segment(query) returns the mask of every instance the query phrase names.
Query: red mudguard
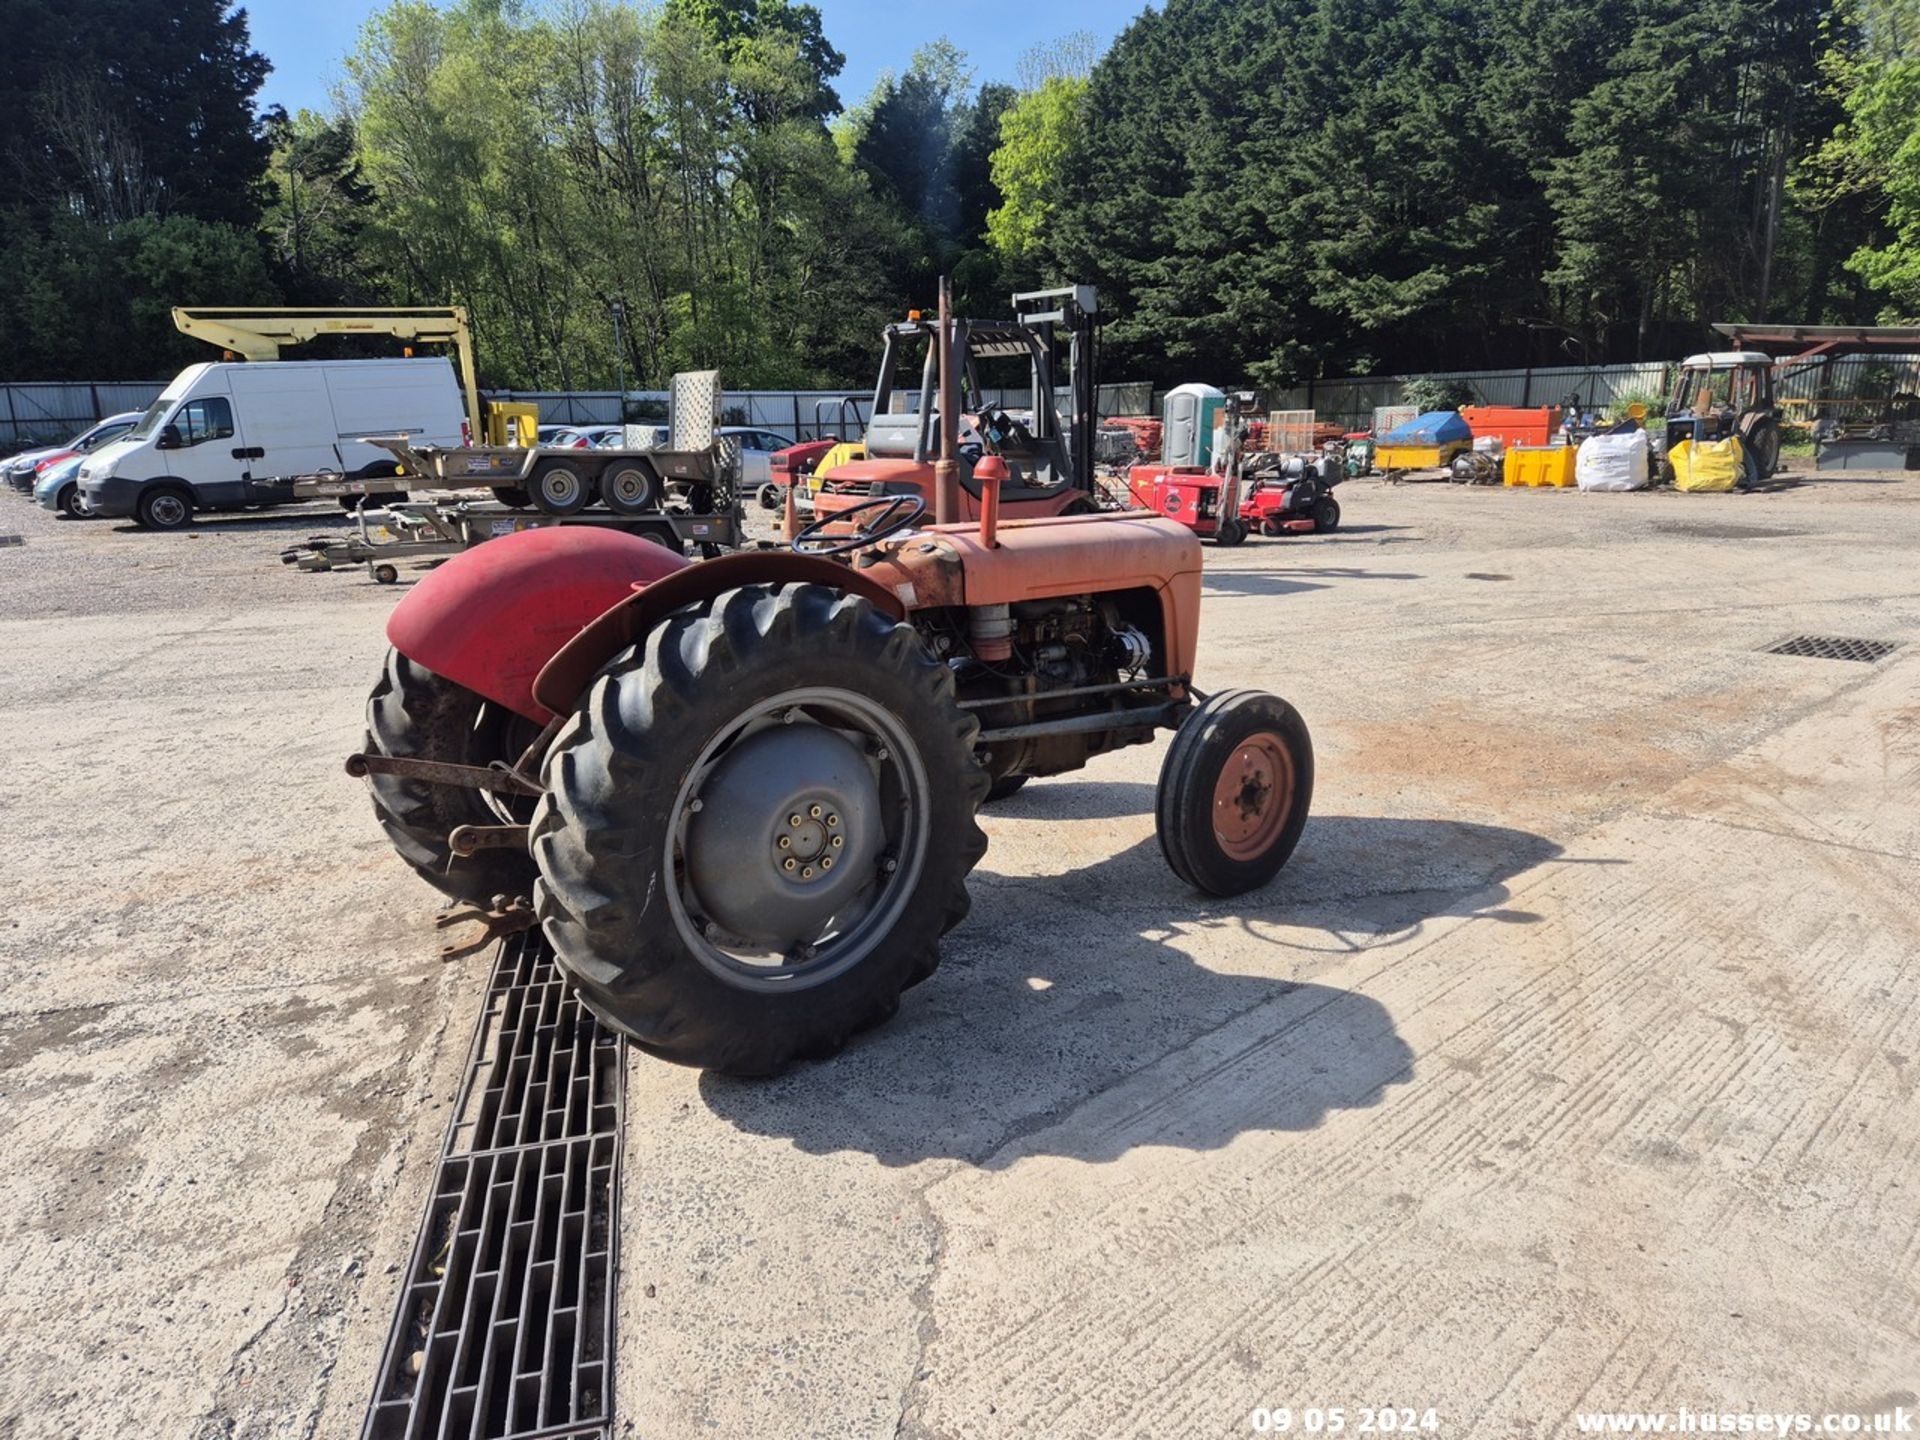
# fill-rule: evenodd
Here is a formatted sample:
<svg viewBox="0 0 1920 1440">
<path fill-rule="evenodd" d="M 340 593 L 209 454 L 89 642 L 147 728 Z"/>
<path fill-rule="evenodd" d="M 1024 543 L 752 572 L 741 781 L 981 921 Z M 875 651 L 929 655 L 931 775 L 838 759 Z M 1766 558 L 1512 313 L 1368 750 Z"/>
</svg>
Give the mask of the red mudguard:
<svg viewBox="0 0 1920 1440">
<path fill-rule="evenodd" d="M 543 666 L 584 627 L 639 588 L 687 567 L 690 562 L 662 545 L 611 529 L 580 525 L 556 525 L 503 536 L 456 556 L 418 581 L 395 609 L 386 627 L 389 640 L 403 655 L 432 671 L 544 726 L 554 715 L 533 698 L 533 683 Z"/>
</svg>

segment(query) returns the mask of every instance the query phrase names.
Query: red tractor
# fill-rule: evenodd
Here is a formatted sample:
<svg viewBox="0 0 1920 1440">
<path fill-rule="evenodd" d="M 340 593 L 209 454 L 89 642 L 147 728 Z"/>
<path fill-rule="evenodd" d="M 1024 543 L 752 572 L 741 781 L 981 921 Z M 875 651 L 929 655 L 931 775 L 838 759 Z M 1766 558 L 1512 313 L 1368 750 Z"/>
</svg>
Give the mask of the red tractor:
<svg viewBox="0 0 1920 1440">
<path fill-rule="evenodd" d="M 955 521 L 978 518 L 985 488 L 973 468 L 990 456 L 1006 466 L 998 491 L 1008 519 L 1093 513 L 1099 507 L 1094 486 L 1096 385 L 1093 341 L 1098 298 L 1090 285 L 1014 295 L 1016 318 L 1010 321 L 953 320 L 947 341 L 958 408 L 970 417 L 967 437 L 957 445 L 958 485 Z M 883 334 L 883 354 L 865 438 L 867 458 L 835 466 L 814 495 L 815 516 L 828 519 L 881 496 L 914 495 L 929 501 L 936 494 L 932 467 L 940 445 L 941 328 L 917 312 L 908 320 L 889 325 Z M 1023 417 L 984 403 L 980 367 L 1007 360 L 1025 366 L 1029 399 Z M 922 349 L 916 410 L 895 410 L 897 369 Z M 1072 413 L 1063 418 L 1055 405 L 1057 353 L 1064 342 Z"/>
<path fill-rule="evenodd" d="M 369 702 L 369 736 L 347 769 L 370 780 L 377 816 L 403 858 L 442 892 L 484 906 L 527 894 L 560 964 L 592 1011 L 655 1056 L 746 1075 L 833 1053 L 855 1032 L 890 1017 L 903 991 L 933 973 L 941 937 L 968 913 L 967 877 L 987 846 L 974 816 L 982 802 L 1172 728 L 1155 799 L 1158 840 L 1175 875 L 1208 894 L 1230 896 L 1268 882 L 1292 853 L 1309 811 L 1314 757 L 1304 721 L 1282 699 L 1244 688 L 1206 696 L 1192 687 L 1201 585 L 1201 546 L 1187 527 L 1135 513 L 999 522 L 997 487 L 988 484 L 980 524 L 927 525 L 918 495 L 876 497 L 798 532 L 789 550 L 746 552 L 697 564 L 623 532 L 561 526 L 505 536 L 454 558 L 418 583 L 389 619 L 390 654 Z"/>
</svg>

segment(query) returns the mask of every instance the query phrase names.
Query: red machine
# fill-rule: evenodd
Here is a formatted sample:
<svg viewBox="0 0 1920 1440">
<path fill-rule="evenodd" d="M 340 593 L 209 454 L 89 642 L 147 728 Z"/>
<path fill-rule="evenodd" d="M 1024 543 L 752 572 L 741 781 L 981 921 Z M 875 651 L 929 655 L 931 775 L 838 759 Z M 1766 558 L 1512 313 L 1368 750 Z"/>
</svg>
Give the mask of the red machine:
<svg viewBox="0 0 1920 1440">
<path fill-rule="evenodd" d="M 1217 470 L 1194 466 L 1136 465 L 1128 473 L 1128 489 L 1135 505 L 1179 522 L 1221 547 L 1239 545 L 1255 528 L 1268 537 L 1332 531 L 1339 524 L 1340 508 L 1329 492 L 1341 473 L 1342 460 L 1326 453 L 1314 456 L 1249 455 L 1245 447 L 1256 422 L 1243 419 L 1254 398 L 1244 393 L 1227 397 L 1226 449 Z"/>
<path fill-rule="evenodd" d="M 987 454 L 972 471 L 984 497 L 979 524 L 924 524 L 926 505 L 913 493 L 875 497 L 797 532 L 788 551 L 750 551 L 695 564 L 637 537 L 603 529 L 543 528 L 503 537 L 457 556 L 417 584 L 391 616 L 386 666 L 368 701 L 368 741 L 346 768 L 370 781 L 377 817 L 402 858 L 440 890 L 483 907 L 499 895 L 532 897 L 497 913 L 503 922 L 537 918 L 562 970 L 594 1013 L 660 1058 L 751 1075 L 826 1055 L 895 1012 L 903 991 L 934 973 L 941 937 L 968 914 L 967 877 L 987 847 L 975 813 L 983 802 L 1173 728 L 1155 796 L 1155 829 L 1172 872 L 1210 895 L 1237 895 L 1271 880 L 1296 847 L 1314 782 L 1312 746 L 1301 716 L 1278 697 L 1242 688 L 1204 696 L 1192 688 L 1201 592 L 1201 550 L 1189 528 L 1137 513 L 1002 520 L 1005 459 Z M 951 485 L 959 407 L 948 406 L 941 429 L 941 483 Z"/>
</svg>

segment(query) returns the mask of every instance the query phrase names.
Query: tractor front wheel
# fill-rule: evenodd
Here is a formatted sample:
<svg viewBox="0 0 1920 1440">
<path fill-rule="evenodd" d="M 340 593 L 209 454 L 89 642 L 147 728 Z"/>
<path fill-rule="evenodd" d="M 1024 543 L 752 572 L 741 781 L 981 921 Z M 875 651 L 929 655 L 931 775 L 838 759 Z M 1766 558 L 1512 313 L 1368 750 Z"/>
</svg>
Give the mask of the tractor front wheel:
<svg viewBox="0 0 1920 1440">
<path fill-rule="evenodd" d="M 497 894 L 528 895 L 535 875 L 531 859 L 524 850 L 487 848 L 467 857 L 455 857 L 447 837 L 459 825 L 495 826 L 524 821 L 526 816 L 499 812 L 484 792 L 377 773 L 369 779 L 377 819 L 402 859 L 431 884 L 451 897 L 485 905 Z M 365 752 L 392 757 L 481 766 L 517 758 L 518 730 L 531 727 L 473 692 L 390 650 L 384 670 L 368 701 Z"/>
<path fill-rule="evenodd" d="M 893 621 L 865 600 L 814 584 L 741 587 L 673 614 L 602 671 L 551 748 L 532 829 L 537 911 L 560 963 L 591 1010 L 658 1058 L 738 1074 L 771 1074 L 797 1059 L 825 1057 L 896 1010 L 900 994 L 935 970 L 940 936 L 967 913 L 966 878 L 987 844 L 974 818 L 988 781 L 972 747 L 979 723 L 956 705 L 951 671 L 928 652 L 911 626 Z"/>
<path fill-rule="evenodd" d="M 1242 689 L 1218 693 L 1186 717 L 1163 761 L 1156 797 L 1156 828 L 1163 853 L 1173 872 L 1195 888 L 1217 896 L 1237 895 L 1267 882 L 1281 869 L 1297 844 L 1310 808 L 1314 774 L 1312 744 L 1303 720 L 1287 702 L 1264 692 Z"/>
</svg>

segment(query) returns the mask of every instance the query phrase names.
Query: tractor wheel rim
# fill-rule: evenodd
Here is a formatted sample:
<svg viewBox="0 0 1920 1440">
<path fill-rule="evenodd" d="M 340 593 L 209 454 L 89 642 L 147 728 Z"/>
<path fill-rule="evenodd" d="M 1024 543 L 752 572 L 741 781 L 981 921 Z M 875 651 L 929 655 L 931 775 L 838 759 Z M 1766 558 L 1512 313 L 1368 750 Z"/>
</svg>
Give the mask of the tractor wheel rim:
<svg viewBox="0 0 1920 1440">
<path fill-rule="evenodd" d="M 1224 854 L 1236 861 L 1256 860 L 1272 846 L 1285 826 L 1294 793 L 1294 771 L 1290 752 L 1277 734 L 1262 731 L 1243 740 L 1219 771 L 1213 793 L 1212 819 L 1216 840 Z"/>
<path fill-rule="evenodd" d="M 706 969 L 736 987 L 779 993 L 824 983 L 850 970 L 883 944 L 902 915 L 925 861 L 932 821 L 925 765 L 898 718 L 861 694 L 822 687 L 788 691 L 753 703 L 710 740 L 680 786 L 673 808 L 673 842 L 666 863 L 668 909 L 681 940 Z"/>
<path fill-rule="evenodd" d="M 151 512 L 155 520 L 164 525 L 171 525 L 179 523 L 185 518 L 185 507 L 179 499 L 171 495 L 164 495 L 155 499 L 151 507 Z"/>
</svg>

